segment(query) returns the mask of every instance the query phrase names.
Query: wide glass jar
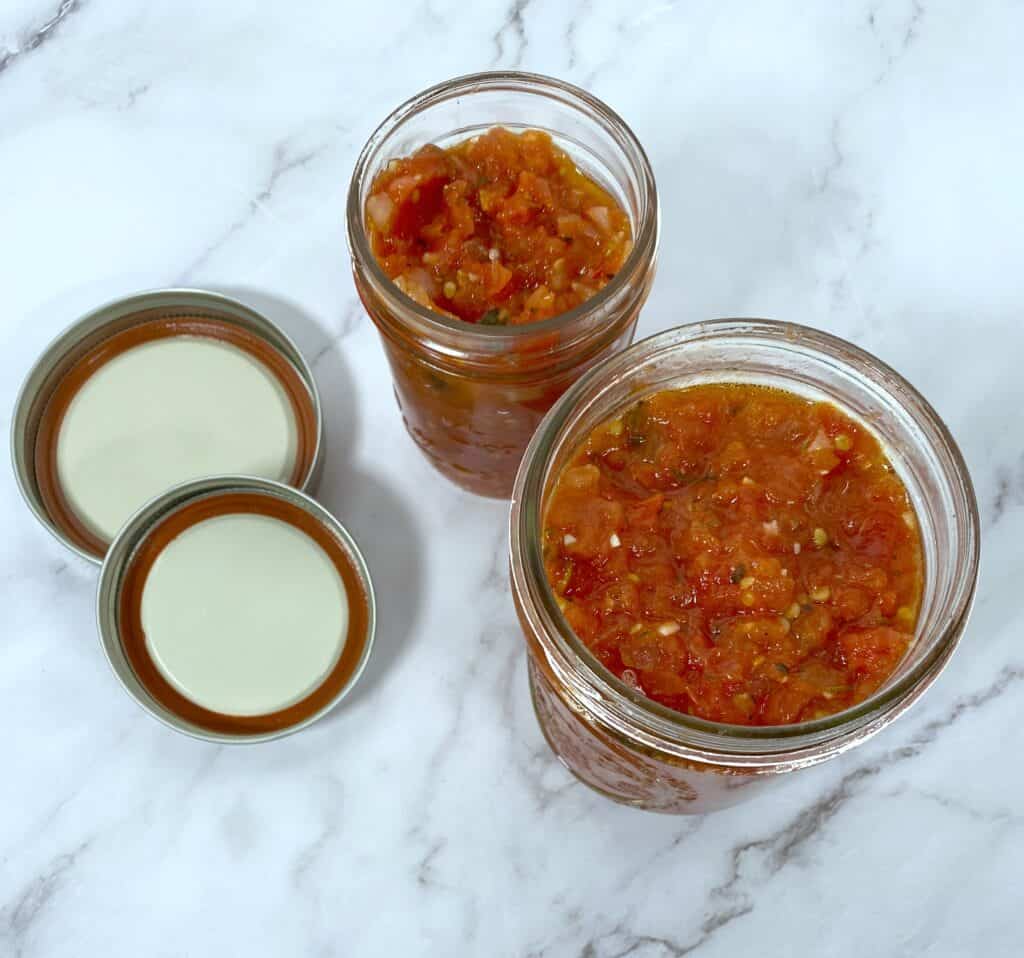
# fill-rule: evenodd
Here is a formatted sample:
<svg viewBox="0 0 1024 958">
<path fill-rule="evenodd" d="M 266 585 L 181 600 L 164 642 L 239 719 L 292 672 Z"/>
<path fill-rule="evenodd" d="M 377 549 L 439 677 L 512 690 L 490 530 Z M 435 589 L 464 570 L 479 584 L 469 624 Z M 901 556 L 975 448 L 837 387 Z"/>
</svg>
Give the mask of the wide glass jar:
<svg viewBox="0 0 1024 958">
<path fill-rule="evenodd" d="M 969 474 L 953 438 L 928 402 L 891 368 L 851 344 L 822 332 L 791 324 L 761 320 L 720 320 L 677 328 L 642 341 L 593 370 L 566 393 L 535 433 L 518 474 L 511 508 L 510 549 L 513 594 L 529 648 L 529 677 L 537 717 L 552 749 L 578 778 L 614 800 L 652 810 L 680 813 L 703 812 L 734 803 L 782 773 L 820 763 L 860 743 L 889 724 L 921 695 L 946 664 L 965 626 L 975 591 L 980 548 L 978 510 Z M 873 696 L 846 711 L 804 723 L 780 726 L 744 726 L 713 723 L 663 707 L 619 680 L 596 660 L 567 625 L 546 579 L 540 534 L 548 499 L 564 464 L 594 427 L 643 396 L 664 389 L 706 382 L 732 382 L 773 386 L 839 406 L 874 432 L 904 483 L 918 516 L 925 563 L 924 592 L 914 640 L 902 663 Z"/>
<path fill-rule="evenodd" d="M 397 108 L 370 137 L 356 164 L 348 196 L 347 231 L 356 288 L 380 335 L 393 372 L 395 392 L 407 429 L 428 458 L 446 476 L 472 493 L 508 498 L 522 454 L 541 419 L 559 397 L 586 369 L 629 344 L 654 276 L 659 226 L 657 195 L 651 167 L 637 139 L 618 115 L 585 91 L 555 79 L 526 73 L 494 72 L 461 77 L 430 88 Z M 556 145 L 571 156 L 580 170 L 607 190 L 621 205 L 630 220 L 634 246 L 619 272 L 591 298 L 570 312 L 522 326 L 482 326 L 437 314 L 413 301 L 390 280 L 373 256 L 365 226 L 366 201 L 375 177 L 389 159 L 408 155 L 429 142 L 443 148 L 498 125 L 517 131 L 536 129 L 549 133 Z"/>
</svg>

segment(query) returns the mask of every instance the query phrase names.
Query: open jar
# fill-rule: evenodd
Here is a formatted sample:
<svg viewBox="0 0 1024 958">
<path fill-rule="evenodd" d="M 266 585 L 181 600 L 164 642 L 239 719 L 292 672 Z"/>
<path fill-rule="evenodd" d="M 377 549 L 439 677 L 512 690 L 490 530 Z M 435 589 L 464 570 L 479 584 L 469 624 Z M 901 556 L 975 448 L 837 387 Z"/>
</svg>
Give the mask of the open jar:
<svg viewBox="0 0 1024 958">
<path fill-rule="evenodd" d="M 347 199 L 347 232 L 356 289 L 378 329 L 392 369 L 396 396 L 409 433 L 438 470 L 465 489 L 481 495 L 508 498 L 524 450 L 544 414 L 585 370 L 629 344 L 654 276 L 659 226 L 658 204 L 653 173 L 642 148 L 624 121 L 597 98 L 563 81 L 528 73 L 496 72 L 464 76 L 430 88 L 397 108 L 372 135 L 357 160 Z M 365 226 L 366 204 L 374 179 L 391 157 L 406 156 L 429 142 L 444 148 L 495 126 L 546 131 L 583 172 L 610 193 L 628 214 L 634 247 L 615 276 L 593 296 L 574 309 L 549 319 L 518 326 L 480 326 L 436 313 L 412 300 L 386 275 L 373 254 Z"/>
<path fill-rule="evenodd" d="M 904 379 L 880 361 L 843 340 L 806 327 L 763 320 L 721 320 L 677 328 L 650 338 L 600 364 L 566 393 L 538 429 L 526 453 L 516 481 L 510 519 L 510 552 L 513 595 L 528 645 L 531 690 L 538 719 L 552 749 L 578 778 L 614 800 L 651 810 L 680 813 L 701 813 L 734 803 L 780 774 L 820 763 L 856 745 L 888 725 L 923 693 L 946 664 L 965 626 L 975 591 L 980 543 L 977 505 L 967 469 L 952 437 L 931 406 Z M 873 432 L 905 485 L 918 517 L 924 557 L 924 589 L 914 640 L 900 665 L 871 697 L 845 711 L 796 725 L 742 726 L 711 722 L 664 707 L 623 682 L 602 666 L 568 626 L 547 581 L 543 557 L 542 527 L 550 495 L 565 464 L 594 427 L 645 396 L 662 390 L 710 382 L 727 382 L 778 387 L 814 400 L 833 403 Z"/>
</svg>

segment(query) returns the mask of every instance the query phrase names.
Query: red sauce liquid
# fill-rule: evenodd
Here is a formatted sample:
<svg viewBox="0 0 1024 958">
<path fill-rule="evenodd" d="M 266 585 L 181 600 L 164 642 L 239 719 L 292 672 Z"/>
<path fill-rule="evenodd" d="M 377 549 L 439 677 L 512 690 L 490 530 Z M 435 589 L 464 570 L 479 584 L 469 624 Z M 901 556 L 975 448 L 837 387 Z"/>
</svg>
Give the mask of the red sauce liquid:
<svg viewBox="0 0 1024 958">
<path fill-rule="evenodd" d="M 871 695 L 897 667 L 912 638 L 922 594 L 923 556 L 917 521 L 904 486 L 872 434 L 833 406 L 764 387 L 719 384 L 664 391 L 639 402 L 593 431 L 560 475 L 546 514 L 544 536 L 547 577 L 573 630 L 608 669 L 652 699 L 672 709 L 714 721 L 746 725 L 776 725 L 803 721 L 842 711 Z"/>
</svg>

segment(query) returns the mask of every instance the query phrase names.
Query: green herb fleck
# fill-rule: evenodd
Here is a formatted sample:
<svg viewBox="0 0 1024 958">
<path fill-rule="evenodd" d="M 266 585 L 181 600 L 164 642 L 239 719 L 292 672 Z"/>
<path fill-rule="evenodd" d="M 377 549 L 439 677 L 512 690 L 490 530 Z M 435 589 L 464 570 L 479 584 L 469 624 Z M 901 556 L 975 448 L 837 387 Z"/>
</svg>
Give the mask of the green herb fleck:
<svg viewBox="0 0 1024 958">
<path fill-rule="evenodd" d="M 563 568 L 562 574 L 556 587 L 558 593 L 564 594 L 573 576 L 575 569 L 575 564 L 572 559 L 568 559 Z"/>
<path fill-rule="evenodd" d="M 497 308 L 491 308 L 484 313 L 479 320 L 479 324 L 493 326 L 506 325 L 508 321 L 508 313 L 504 310 Z"/>
<path fill-rule="evenodd" d="M 729 580 L 734 584 L 739 584 L 746 575 L 746 570 L 744 565 L 740 564 L 733 569 Z"/>
<path fill-rule="evenodd" d="M 645 408 L 645 402 L 641 399 L 622 416 L 626 432 L 627 445 L 634 447 L 644 445 L 647 441 L 646 430 L 648 426 L 648 418 Z"/>
<path fill-rule="evenodd" d="M 789 668 L 783 663 L 779 662 L 775 664 L 775 668 L 781 673 L 785 675 L 789 674 Z"/>
</svg>

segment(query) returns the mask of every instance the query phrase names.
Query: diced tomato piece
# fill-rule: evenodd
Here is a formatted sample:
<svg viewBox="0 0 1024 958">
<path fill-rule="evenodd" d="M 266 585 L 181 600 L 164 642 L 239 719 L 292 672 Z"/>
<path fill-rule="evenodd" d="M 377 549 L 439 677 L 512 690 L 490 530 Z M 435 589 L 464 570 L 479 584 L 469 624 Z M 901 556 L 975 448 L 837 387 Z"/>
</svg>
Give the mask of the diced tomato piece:
<svg viewBox="0 0 1024 958">
<path fill-rule="evenodd" d="M 877 627 L 869 629 L 846 631 L 838 638 L 843 657 L 848 668 L 855 672 L 870 675 L 889 674 L 906 651 L 909 637 L 904 633 L 889 627 Z"/>
</svg>

